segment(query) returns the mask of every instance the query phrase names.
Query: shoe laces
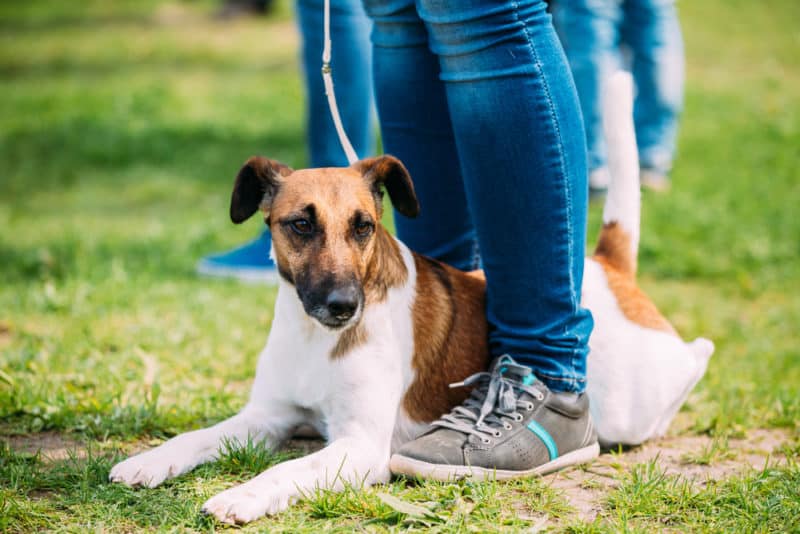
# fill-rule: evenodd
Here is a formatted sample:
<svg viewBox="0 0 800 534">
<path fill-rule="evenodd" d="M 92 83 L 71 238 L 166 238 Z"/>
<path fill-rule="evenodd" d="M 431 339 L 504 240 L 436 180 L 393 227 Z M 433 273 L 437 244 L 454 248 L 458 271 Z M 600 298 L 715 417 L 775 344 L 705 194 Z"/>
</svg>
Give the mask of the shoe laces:
<svg viewBox="0 0 800 534">
<path fill-rule="evenodd" d="M 431 424 L 435 427 L 445 428 L 477 437 L 487 444 L 491 437 L 499 437 L 501 433 L 498 427 L 508 428 L 508 419 L 519 422 L 523 419 L 521 410 L 532 410 L 532 402 L 520 398 L 523 391 L 540 401 L 544 399 L 544 394 L 534 377 L 530 368 L 517 363 L 508 355 L 503 355 L 494 361 L 490 370 L 473 374 L 461 382 L 450 384 L 450 388 L 476 386 L 465 401 Z"/>
</svg>

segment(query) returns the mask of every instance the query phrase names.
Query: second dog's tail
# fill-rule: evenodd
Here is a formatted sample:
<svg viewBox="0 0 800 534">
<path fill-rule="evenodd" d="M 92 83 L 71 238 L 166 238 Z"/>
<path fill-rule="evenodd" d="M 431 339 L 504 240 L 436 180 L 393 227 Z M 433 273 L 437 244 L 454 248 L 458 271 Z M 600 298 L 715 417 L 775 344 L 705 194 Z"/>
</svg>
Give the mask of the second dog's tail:
<svg viewBox="0 0 800 534">
<path fill-rule="evenodd" d="M 603 93 L 603 128 L 607 146 L 608 165 L 611 178 L 603 213 L 603 225 L 594 255 L 603 257 L 606 261 L 620 271 L 634 276 L 636 271 L 640 224 L 640 198 L 639 165 L 633 118 L 633 80 L 629 72 L 617 71 L 607 79 Z"/>
</svg>

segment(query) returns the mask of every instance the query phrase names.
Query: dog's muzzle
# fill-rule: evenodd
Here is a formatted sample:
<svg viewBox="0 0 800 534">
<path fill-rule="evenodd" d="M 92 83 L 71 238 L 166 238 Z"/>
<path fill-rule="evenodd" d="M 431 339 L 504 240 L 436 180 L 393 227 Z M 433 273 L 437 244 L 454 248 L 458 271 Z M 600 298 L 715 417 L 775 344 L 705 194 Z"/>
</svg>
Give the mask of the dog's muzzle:
<svg viewBox="0 0 800 534">
<path fill-rule="evenodd" d="M 349 284 L 334 289 L 317 299 L 315 303 L 310 306 L 306 306 L 307 313 L 326 327 L 336 329 L 351 325 L 360 314 L 364 299 L 363 290 L 356 284 Z"/>
<path fill-rule="evenodd" d="M 343 324 L 350 320 L 356 313 L 361 303 L 360 293 L 356 287 L 349 286 L 344 288 L 336 289 L 329 294 L 326 303 L 327 310 L 330 318 Z"/>
</svg>

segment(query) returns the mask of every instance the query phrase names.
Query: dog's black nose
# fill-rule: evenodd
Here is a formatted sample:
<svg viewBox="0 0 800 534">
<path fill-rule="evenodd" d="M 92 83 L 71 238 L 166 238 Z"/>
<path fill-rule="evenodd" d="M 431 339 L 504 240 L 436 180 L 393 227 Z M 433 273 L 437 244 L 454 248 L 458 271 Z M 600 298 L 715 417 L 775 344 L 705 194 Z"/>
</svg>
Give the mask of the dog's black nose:
<svg viewBox="0 0 800 534">
<path fill-rule="evenodd" d="M 328 295 L 326 303 L 329 313 L 337 319 L 346 320 L 352 317 L 358 308 L 359 304 L 359 292 L 357 287 L 352 287 L 337 288 Z"/>
</svg>

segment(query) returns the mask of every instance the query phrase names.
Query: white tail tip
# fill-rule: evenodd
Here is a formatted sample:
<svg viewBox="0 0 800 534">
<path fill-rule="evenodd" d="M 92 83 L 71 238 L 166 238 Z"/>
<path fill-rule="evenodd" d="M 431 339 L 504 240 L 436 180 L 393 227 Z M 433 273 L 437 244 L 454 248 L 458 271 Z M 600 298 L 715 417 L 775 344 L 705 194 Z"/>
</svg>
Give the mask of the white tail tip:
<svg viewBox="0 0 800 534">
<path fill-rule="evenodd" d="M 630 73 L 620 70 L 609 76 L 604 83 L 603 100 L 603 127 L 607 148 L 608 167 L 610 174 L 610 184 L 604 208 L 603 219 L 604 223 L 618 222 L 631 238 L 631 254 L 636 257 L 638 249 L 640 213 L 639 162 L 633 116 L 633 80 Z"/>
<path fill-rule="evenodd" d="M 714 352 L 715 348 L 714 344 L 711 340 L 704 338 L 697 338 L 689 344 L 689 347 L 699 360 L 708 360 Z"/>
</svg>

